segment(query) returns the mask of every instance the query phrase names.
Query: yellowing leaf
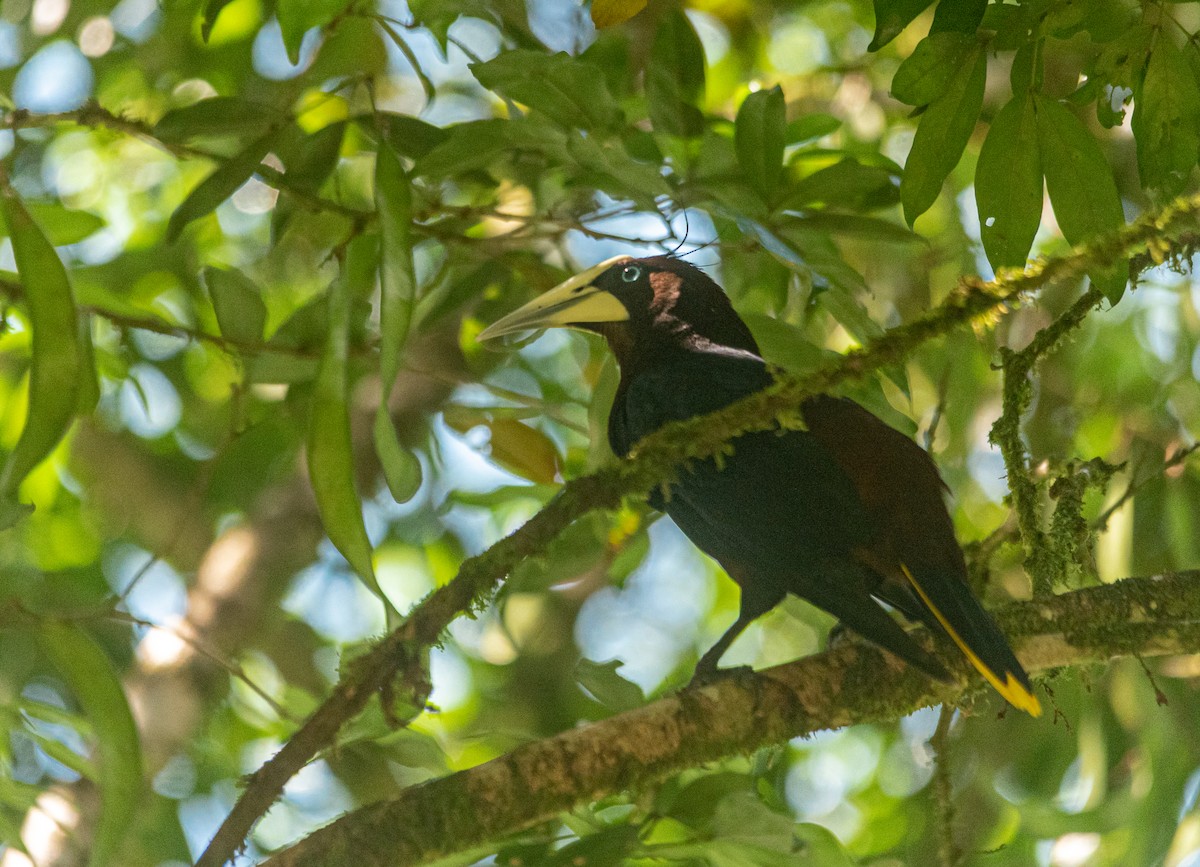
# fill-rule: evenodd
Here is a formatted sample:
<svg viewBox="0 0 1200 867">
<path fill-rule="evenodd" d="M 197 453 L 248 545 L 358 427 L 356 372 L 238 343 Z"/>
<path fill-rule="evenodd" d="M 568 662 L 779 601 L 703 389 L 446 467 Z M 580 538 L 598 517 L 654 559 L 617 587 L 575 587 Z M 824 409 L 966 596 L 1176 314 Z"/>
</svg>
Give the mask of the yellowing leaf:
<svg viewBox="0 0 1200 867">
<path fill-rule="evenodd" d="M 601 29 L 621 24 L 641 12 L 647 4 L 647 0 L 594 0 L 591 7 L 591 18 L 596 28 Z"/>
<path fill-rule="evenodd" d="M 553 484 L 560 480 L 561 462 L 556 446 L 544 433 L 508 416 L 498 417 L 491 412 L 473 407 L 456 406 L 447 408 L 444 415 L 447 425 L 461 434 L 482 425 L 489 430 L 491 458 L 510 472 L 540 484 Z"/>
</svg>

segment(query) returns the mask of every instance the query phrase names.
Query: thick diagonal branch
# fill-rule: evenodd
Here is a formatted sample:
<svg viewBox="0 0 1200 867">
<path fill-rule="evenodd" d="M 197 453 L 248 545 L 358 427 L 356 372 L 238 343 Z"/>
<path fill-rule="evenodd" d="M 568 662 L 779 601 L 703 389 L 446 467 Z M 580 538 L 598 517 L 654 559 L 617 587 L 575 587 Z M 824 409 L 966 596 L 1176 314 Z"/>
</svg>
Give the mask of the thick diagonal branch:
<svg viewBox="0 0 1200 867">
<path fill-rule="evenodd" d="M 523 746 L 480 766 L 405 790 L 397 799 L 354 811 L 269 860 L 271 867 L 335 865 L 415 865 L 487 844 L 538 824 L 578 804 L 621 791 L 637 789 L 682 770 L 816 731 L 865 722 L 890 721 L 937 701 L 955 702 L 982 686 L 977 677 L 951 688 L 938 685 L 868 644 L 845 643 L 838 649 L 754 674 L 736 676 L 665 698 L 639 709 Z M 1200 571 L 1124 581 L 1007 607 L 999 617 L 1029 671 L 1097 663 L 1128 655 L 1143 657 L 1200 651 Z"/>
</svg>

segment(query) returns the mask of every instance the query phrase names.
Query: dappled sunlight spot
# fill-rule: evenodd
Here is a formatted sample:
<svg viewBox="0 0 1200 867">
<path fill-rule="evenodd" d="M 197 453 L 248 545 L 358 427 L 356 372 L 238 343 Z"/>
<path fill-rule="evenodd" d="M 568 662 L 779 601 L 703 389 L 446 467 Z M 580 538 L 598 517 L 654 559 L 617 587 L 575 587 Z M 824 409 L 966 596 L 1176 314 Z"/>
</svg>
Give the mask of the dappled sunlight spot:
<svg viewBox="0 0 1200 867">
<path fill-rule="evenodd" d="M 26 62 L 17 73 L 12 90 L 12 98 L 15 106 L 35 112 L 58 112 L 74 110 L 83 105 L 92 92 L 94 77 L 91 65 L 74 44 L 59 39 L 43 47 Z"/>
<path fill-rule="evenodd" d="M 110 13 L 110 20 L 118 33 L 136 43 L 144 42 L 153 34 L 162 16 L 157 0 L 122 0 Z"/>
<path fill-rule="evenodd" d="M 334 774 L 324 760 L 317 760 L 304 767 L 285 785 L 283 799 L 272 807 L 255 828 L 254 837 L 265 849 L 272 850 L 280 848 L 347 811 L 355 804 L 350 793 Z"/>
<path fill-rule="evenodd" d="M 32 33 L 37 36 L 47 36 L 57 31 L 65 19 L 70 9 L 70 0 L 34 0 L 30 15 L 30 28 Z"/>
<path fill-rule="evenodd" d="M 506 632 L 498 621 L 492 620 L 484 630 L 478 642 L 478 653 L 483 660 L 490 664 L 500 666 L 509 664 L 517 658 L 517 650 Z"/>
<path fill-rule="evenodd" d="M 205 848 L 232 807 L 238 797 L 238 788 L 233 780 L 219 780 L 210 792 L 197 794 L 181 802 L 177 809 L 180 827 L 185 837 L 193 862 Z M 248 772 L 257 769 L 258 765 L 244 769 Z"/>
<path fill-rule="evenodd" d="M 236 526 L 225 531 L 208 548 L 197 570 L 196 592 L 193 596 L 193 616 L 203 619 L 212 612 L 198 610 L 197 605 L 208 606 L 211 599 L 224 598 L 241 586 L 249 570 L 258 557 L 260 549 L 258 535 L 246 526 Z"/>
<path fill-rule="evenodd" d="M 149 365 L 139 364 L 130 369 L 128 378 L 121 385 L 118 403 L 121 421 L 131 432 L 145 439 L 155 439 L 168 433 L 179 423 L 182 412 L 181 400 L 173 384 L 161 371 Z"/>
<path fill-rule="evenodd" d="M 80 816 L 77 806 L 61 792 L 51 789 L 39 795 L 34 806 L 26 814 L 21 829 L 21 839 L 28 853 L 29 858 L 10 849 L 5 852 L 0 864 L 4 867 L 23 867 L 28 864 L 47 864 L 56 862 L 63 853 L 72 830 L 79 824 Z"/>
<path fill-rule="evenodd" d="M 684 11 L 699 37 L 704 53 L 706 62 L 710 67 L 718 63 L 728 54 L 730 47 L 730 33 L 720 18 L 712 14 L 694 9 L 685 9 Z"/>
<path fill-rule="evenodd" d="M 265 78 L 277 81 L 290 79 L 295 77 L 308 67 L 316 53 L 320 40 L 320 32 L 318 28 L 312 28 L 304 35 L 300 47 L 298 61 L 295 65 L 291 63 L 284 45 L 280 24 L 275 17 L 261 27 L 253 43 L 252 58 L 255 71 Z"/>
<path fill-rule="evenodd" d="M 192 656 L 188 643 L 181 636 L 178 630 L 188 628 L 180 618 L 172 618 L 162 626 L 155 626 L 146 631 L 137 647 L 137 655 L 141 668 L 148 672 L 173 669 Z"/>
<path fill-rule="evenodd" d="M 133 616 L 154 622 L 163 622 L 172 617 L 183 616 L 187 606 L 187 591 L 182 578 L 170 565 L 133 546 L 123 546 L 107 555 L 103 562 L 103 572 L 110 586 L 123 597 L 125 607 Z"/>
<path fill-rule="evenodd" d="M 0 21 L 0 69 L 7 69 L 17 65 L 22 57 L 20 35 L 21 31 L 12 23 L 5 21 Z M 11 133 L 11 129 L 5 131 Z"/>
<path fill-rule="evenodd" d="M 885 794 L 895 798 L 906 798 L 925 788 L 932 776 L 934 768 L 934 763 L 925 744 L 919 745 L 907 740 L 900 739 L 893 742 L 884 753 L 880 761 L 878 783 L 880 790 Z"/>
<path fill-rule="evenodd" d="M 546 612 L 546 598 L 543 593 L 508 593 L 505 598 L 501 612 L 502 622 L 505 630 L 517 647 L 523 652 L 546 650 L 545 642 L 538 639 L 548 637 L 541 634 Z"/>
<path fill-rule="evenodd" d="M 375 573 L 380 587 L 401 614 L 408 612 L 416 603 L 435 588 L 424 553 L 416 547 L 390 544 L 377 549 L 375 556 Z"/>
<path fill-rule="evenodd" d="M 622 676 L 650 692 L 674 669 L 682 655 L 694 645 L 702 623 L 714 598 L 713 576 L 707 562 L 671 521 L 657 521 L 650 528 L 650 551 L 643 563 L 633 571 L 622 588 L 605 587 L 590 596 L 581 608 L 575 627 L 575 639 L 584 655 L 595 661 L 618 659 L 625 663 Z"/>
<path fill-rule="evenodd" d="M 259 215 L 270 212 L 275 206 L 279 194 L 278 190 L 264 183 L 256 177 L 252 177 L 235 192 L 231 198 L 232 206 L 242 213 L 249 215 Z"/>
<path fill-rule="evenodd" d="M 188 797 L 194 793 L 198 777 L 196 764 L 190 756 L 181 753 L 170 757 L 154 777 L 151 787 L 155 793 L 167 798 L 178 800 Z"/>
<path fill-rule="evenodd" d="M 278 704 L 283 701 L 287 684 L 274 662 L 262 652 L 252 652 L 245 655 L 240 664 L 242 676 L 231 678 L 231 705 L 235 713 L 249 724 L 264 729 L 279 721 L 280 716 Z"/>
<path fill-rule="evenodd" d="M 379 633 L 384 627 L 383 608 L 379 601 L 356 575 L 352 574 L 344 562 L 337 563 L 329 562 L 334 557 L 341 558 L 327 543 L 322 543 L 322 549 L 329 552 L 323 560 L 299 572 L 282 604 L 286 611 L 303 619 L 317 631 L 327 638 L 345 643 L 360 641 Z"/>
<path fill-rule="evenodd" d="M 1082 760 L 1083 756 L 1077 756 L 1070 764 L 1062 778 L 1056 798 L 1057 805 L 1066 813 L 1071 814 L 1081 813 L 1089 805 L 1097 782 L 1094 776 L 1083 771 Z"/>
<path fill-rule="evenodd" d="M 1049 862 L 1052 867 L 1083 867 L 1099 849 L 1101 841 L 1101 834 L 1093 832 L 1071 832 L 1056 839 L 1051 846 L 1049 854 Z"/>
<path fill-rule="evenodd" d="M 451 647 L 433 648 L 429 655 L 430 675 L 433 687 L 428 702 L 443 711 L 452 711 L 462 706 L 471 698 L 474 687 L 470 668 L 460 654 Z"/>
<path fill-rule="evenodd" d="M 95 16 L 86 20 L 79 31 L 78 42 L 81 52 L 88 57 L 100 57 L 107 53 L 113 46 L 115 33 L 111 20 L 105 16 Z"/>
</svg>

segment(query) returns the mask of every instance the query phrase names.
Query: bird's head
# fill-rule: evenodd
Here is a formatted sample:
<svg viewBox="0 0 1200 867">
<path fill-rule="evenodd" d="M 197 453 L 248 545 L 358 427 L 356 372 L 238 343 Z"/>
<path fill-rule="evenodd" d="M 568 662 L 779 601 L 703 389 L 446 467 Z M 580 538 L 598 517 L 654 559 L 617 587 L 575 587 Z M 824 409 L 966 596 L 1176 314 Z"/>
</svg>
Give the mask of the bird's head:
<svg viewBox="0 0 1200 867">
<path fill-rule="evenodd" d="M 644 352 L 668 350 L 672 348 L 702 350 L 711 345 L 758 353 L 758 348 L 746 325 L 737 315 L 721 288 L 697 267 L 678 259 L 666 256 L 637 259 L 621 255 L 601 263 L 573 277 L 489 326 L 478 337 L 484 341 L 520 332 L 551 327 L 571 327 L 598 333 L 604 336 L 623 366 Z"/>
</svg>

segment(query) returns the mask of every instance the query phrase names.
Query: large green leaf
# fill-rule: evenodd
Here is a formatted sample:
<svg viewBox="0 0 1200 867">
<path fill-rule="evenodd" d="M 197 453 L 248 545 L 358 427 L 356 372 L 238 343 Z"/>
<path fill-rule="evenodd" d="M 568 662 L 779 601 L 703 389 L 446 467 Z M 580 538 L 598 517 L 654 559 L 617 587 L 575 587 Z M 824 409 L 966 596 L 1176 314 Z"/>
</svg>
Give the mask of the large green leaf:
<svg viewBox="0 0 1200 867">
<path fill-rule="evenodd" d="M 768 90 L 762 90 L 749 94 L 742 102 L 735 121 L 735 145 L 738 161 L 748 181 L 766 201 L 776 198 L 783 169 L 783 155 L 787 138 L 786 106 L 782 89 L 777 86 Z"/>
<path fill-rule="evenodd" d="M 270 105 L 234 96 L 215 96 L 166 112 L 154 126 L 154 135 L 162 141 L 177 143 L 187 143 L 200 137 L 229 135 L 234 136 L 260 135 L 273 121 L 275 112 Z"/>
<path fill-rule="evenodd" d="M 57 621 L 44 621 L 37 627 L 40 648 L 60 672 L 94 730 L 98 744 L 98 754 L 96 780 L 100 792 L 101 808 L 98 825 L 90 839 L 89 866 L 96 867 L 118 863 L 116 857 L 138 810 L 143 793 L 142 759 L 138 733 L 118 675 L 103 649 L 86 633 L 76 625 Z"/>
<path fill-rule="evenodd" d="M 275 7 L 283 41 L 289 60 L 293 65 L 299 63 L 301 44 L 305 35 L 309 29 L 326 25 L 338 14 L 346 8 L 346 0 L 281 0 Z"/>
<path fill-rule="evenodd" d="M 1038 96 L 1035 101 L 1041 158 L 1048 193 L 1063 235 L 1070 244 L 1077 245 L 1120 227 L 1124 222 L 1123 208 L 1110 165 L 1099 145 L 1078 118 L 1056 100 Z M 1123 294 L 1128 274 L 1127 260 L 1123 259 L 1108 268 L 1096 269 L 1088 275 L 1110 302 L 1115 304 Z"/>
<path fill-rule="evenodd" d="M 603 73 L 596 66 L 561 53 L 548 56 L 538 52 L 518 49 L 502 53 L 493 60 L 472 66 L 471 71 L 483 86 L 507 98 L 536 110 L 563 127 L 598 130 L 611 129 L 620 124 L 622 112 L 608 90 Z"/>
<path fill-rule="evenodd" d="M 1027 93 L 1019 93 L 996 114 L 981 150 L 976 169 L 975 190 L 983 246 L 993 267 L 1023 267 L 1040 224 L 1043 200 L 1043 179 L 1038 137 L 1037 116 L 1032 98 Z"/>
<path fill-rule="evenodd" d="M 986 80 L 987 58 L 982 46 L 977 45 L 964 58 L 942 95 L 933 101 L 922 115 L 905 167 L 900 190 L 905 217 L 910 225 L 933 204 L 948 176 L 960 159 L 980 114 Z"/>
<path fill-rule="evenodd" d="M 25 202 L 25 208 L 35 223 L 41 228 L 51 245 L 58 246 L 73 244 L 83 240 L 107 225 L 104 219 L 87 211 L 70 209 L 57 202 Z M 5 222 L 0 228 L 5 234 L 11 234 Z"/>
<path fill-rule="evenodd" d="M 172 215 L 168 223 L 166 238 L 167 243 L 174 242 L 190 222 L 211 212 L 244 184 L 259 167 L 263 159 L 271 149 L 279 131 L 273 129 L 258 138 L 236 155 L 224 162 L 193 189 Z"/>
<path fill-rule="evenodd" d="M 260 288 L 241 272 L 235 269 L 206 268 L 204 272 L 205 283 L 210 295 L 221 334 L 230 340 L 245 346 L 251 346 L 261 343 L 267 315 Z"/>
<path fill-rule="evenodd" d="M 874 0 L 874 8 L 876 23 L 874 35 L 868 47 L 868 51 L 877 51 L 893 40 L 914 19 L 932 4 L 935 0 Z M 956 0 L 947 0 L 948 3 Z"/>
<path fill-rule="evenodd" d="M 944 94 L 965 60 L 978 47 L 975 36 L 953 31 L 938 33 L 932 33 L 920 42 L 909 57 L 901 64 L 892 80 L 891 93 L 894 98 L 909 105 L 917 106 L 926 105 Z"/>
<path fill-rule="evenodd" d="M 1135 89 L 1135 102 L 1131 125 L 1136 140 L 1139 172 L 1143 187 L 1164 197 L 1174 196 L 1184 189 L 1200 154 L 1200 92 L 1193 72 L 1168 32 L 1162 32 L 1153 46 L 1141 85 Z"/>
<path fill-rule="evenodd" d="M 398 502 L 405 502 L 415 494 L 421 482 L 420 462 L 399 443 L 388 409 L 395 380 L 400 368 L 404 349 L 407 343 L 416 290 L 411 230 L 412 214 L 412 195 L 410 182 L 390 144 L 382 140 L 376 157 L 375 196 L 380 226 L 381 249 L 380 258 L 380 376 L 382 395 L 374 423 L 375 444 L 390 492 Z"/>
<path fill-rule="evenodd" d="M 697 136 L 704 128 L 703 116 L 695 104 L 704 97 L 705 81 L 705 60 L 702 45 L 687 15 L 682 10 L 674 9 L 663 16 L 659 23 L 646 72 L 645 87 L 650 117 L 655 130 L 683 136 Z"/>
<path fill-rule="evenodd" d="M 367 584 L 384 599 L 376 583 L 372 562 L 372 549 L 363 520 L 362 507 L 355 485 L 354 463 L 351 445 L 348 397 L 348 364 L 351 306 L 350 293 L 345 279 L 338 279 L 328 292 L 329 328 L 326 345 L 314 392 L 307 437 L 307 460 L 310 479 L 321 518 L 330 540 Z"/>
<path fill-rule="evenodd" d="M 30 370 L 28 412 L 19 438 L 0 472 L 0 527 L 10 525 L 25 509 L 17 507 L 15 498 L 20 484 L 32 469 L 48 456 L 64 435 L 78 408 L 81 383 L 91 363 L 83 357 L 88 348 L 81 343 L 78 316 L 67 272 L 53 247 L 32 218 L 15 192 L 6 185 L 2 191 L 2 210 L 12 241 L 13 253 L 24 291 L 32 337 L 32 365 Z"/>
</svg>

